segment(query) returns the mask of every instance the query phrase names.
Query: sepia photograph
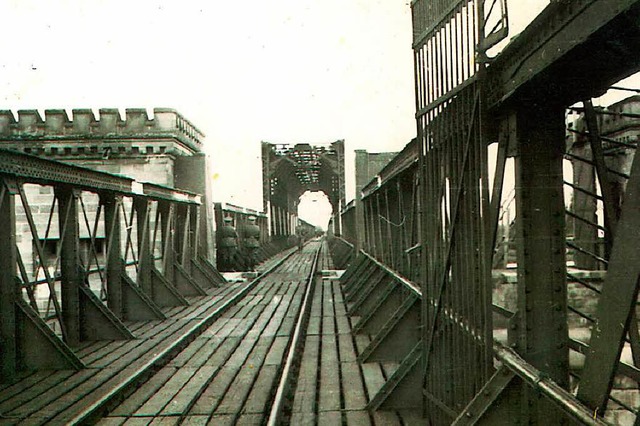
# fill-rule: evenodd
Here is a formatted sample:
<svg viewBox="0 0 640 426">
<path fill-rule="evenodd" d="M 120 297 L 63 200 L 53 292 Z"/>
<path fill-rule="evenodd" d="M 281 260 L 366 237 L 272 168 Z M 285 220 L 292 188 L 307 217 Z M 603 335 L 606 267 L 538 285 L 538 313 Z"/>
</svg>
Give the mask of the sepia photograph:
<svg viewBox="0 0 640 426">
<path fill-rule="evenodd" d="M 350 426 L 541 425 L 640 425 L 640 329 L 637 309 L 640 277 L 640 164 L 634 161 L 640 134 L 640 0 L 286 0 L 230 2 L 195 0 L 0 0 L 0 283 L 0 425 L 346 425 Z"/>
</svg>

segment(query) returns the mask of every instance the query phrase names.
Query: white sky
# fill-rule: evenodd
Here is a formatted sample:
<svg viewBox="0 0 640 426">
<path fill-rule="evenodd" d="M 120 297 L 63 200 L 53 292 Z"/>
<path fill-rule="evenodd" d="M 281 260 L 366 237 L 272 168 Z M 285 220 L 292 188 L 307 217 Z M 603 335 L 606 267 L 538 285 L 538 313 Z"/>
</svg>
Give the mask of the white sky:
<svg viewBox="0 0 640 426">
<path fill-rule="evenodd" d="M 233 1 L 207 0 L 165 0 L 143 1 L 121 0 L 5 0 L 0 2 L 1 36 L 0 85 L 1 109 L 89 108 L 126 107 L 174 107 L 206 134 L 206 150 L 211 156 L 214 199 L 253 208 L 262 208 L 261 187 L 260 140 L 278 143 L 327 143 L 344 138 L 347 150 L 347 200 L 353 197 L 353 149 L 366 149 L 371 152 L 400 150 L 415 134 L 410 8 L 408 0 L 255 0 Z M 547 4 L 549 0 L 509 0 L 512 36 L 517 33 Z"/>
</svg>

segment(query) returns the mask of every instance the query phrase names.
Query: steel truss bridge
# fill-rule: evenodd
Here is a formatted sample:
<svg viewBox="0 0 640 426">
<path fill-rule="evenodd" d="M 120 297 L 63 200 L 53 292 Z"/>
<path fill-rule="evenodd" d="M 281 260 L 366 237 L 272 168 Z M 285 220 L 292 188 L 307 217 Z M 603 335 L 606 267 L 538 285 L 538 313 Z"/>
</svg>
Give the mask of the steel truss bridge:
<svg viewBox="0 0 640 426">
<path fill-rule="evenodd" d="M 620 80 L 640 70 L 640 2 L 636 0 L 555 0 L 493 59 L 487 52 L 509 32 L 506 2 L 497 0 L 416 0 L 411 3 L 414 33 L 417 138 L 393 159 L 363 191 L 361 201 L 344 211 L 343 172 L 342 142 L 325 153 L 303 144 L 278 150 L 269 144 L 263 145 L 267 216 L 260 216 L 265 237 L 279 236 L 260 250 L 258 272 L 248 280 L 230 283 L 217 271 L 200 236 L 201 196 L 6 150 L 0 151 L 0 423 L 9 424 L 365 424 L 640 424 L 640 335 L 636 311 L 640 265 L 637 237 L 640 224 L 640 162 L 624 170 L 611 164 L 611 151 L 635 151 L 636 143 L 602 134 L 603 112 L 591 102 Z M 309 188 L 325 190 L 333 201 L 337 235 L 331 239 L 309 241 L 301 251 L 285 247 L 296 197 Z M 496 302 L 494 284 L 498 262 L 508 263 L 511 246 L 516 267 L 510 278 L 514 288 L 511 307 Z M 503 189 L 513 179 L 515 216 L 505 223 Z M 564 160 L 570 160 L 581 179 L 566 181 L 562 173 Z M 582 124 L 566 129 L 566 111 L 579 111 Z M 241 222 L 245 209 L 226 206 L 226 212 Z M 576 302 L 576 293 L 586 294 L 594 309 Z M 570 187 L 574 203 L 568 210 L 564 198 Z M 295 182 L 286 185 L 287 170 L 296 172 Z M 623 120 L 637 119 L 636 114 L 614 113 Z M 515 166 L 512 176 L 506 176 L 510 160 Z M 577 139 L 567 150 L 567 134 Z M 583 325 L 577 335 L 572 324 Z"/>
</svg>

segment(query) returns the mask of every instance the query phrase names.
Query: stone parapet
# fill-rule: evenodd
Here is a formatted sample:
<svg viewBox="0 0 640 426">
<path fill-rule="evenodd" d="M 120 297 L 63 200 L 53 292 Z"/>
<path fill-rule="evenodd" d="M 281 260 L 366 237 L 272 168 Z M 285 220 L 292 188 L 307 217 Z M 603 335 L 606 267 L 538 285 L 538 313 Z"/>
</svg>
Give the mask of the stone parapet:
<svg viewBox="0 0 640 426">
<path fill-rule="evenodd" d="M 149 118 L 146 109 L 136 108 L 126 108 L 126 115 L 123 120 L 118 110 L 104 108 L 99 110 L 98 120 L 91 109 L 72 109 L 73 119 L 70 119 L 65 110 L 59 109 L 46 109 L 44 121 L 37 110 L 17 110 L 17 121 L 13 112 L 9 110 L 0 110 L 0 140 L 7 141 L 41 140 L 46 141 L 52 140 L 95 139 L 145 139 L 171 136 L 175 138 L 192 151 L 197 152 L 201 151 L 204 134 L 191 123 L 175 110 L 166 108 L 154 108 L 154 119 Z"/>
</svg>

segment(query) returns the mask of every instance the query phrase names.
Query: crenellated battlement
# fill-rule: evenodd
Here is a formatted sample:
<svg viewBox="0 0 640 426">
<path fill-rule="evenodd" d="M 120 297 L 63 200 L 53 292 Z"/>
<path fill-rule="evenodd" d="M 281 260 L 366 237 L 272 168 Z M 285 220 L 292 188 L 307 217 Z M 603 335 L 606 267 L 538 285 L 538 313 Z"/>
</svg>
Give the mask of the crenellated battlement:
<svg viewBox="0 0 640 426">
<path fill-rule="evenodd" d="M 175 137 L 195 151 L 200 151 L 204 134 L 191 123 L 175 110 L 166 108 L 153 108 L 154 118 L 150 119 L 145 108 L 127 108 L 124 120 L 118 109 L 102 108 L 99 112 L 99 120 L 91 109 L 72 109 L 73 120 L 63 109 L 46 109 L 44 121 L 38 110 L 17 110 L 17 121 L 13 112 L 9 110 L 0 110 L 0 140 L 66 139 L 83 138 L 106 138 L 151 137 L 171 135 Z"/>
</svg>

